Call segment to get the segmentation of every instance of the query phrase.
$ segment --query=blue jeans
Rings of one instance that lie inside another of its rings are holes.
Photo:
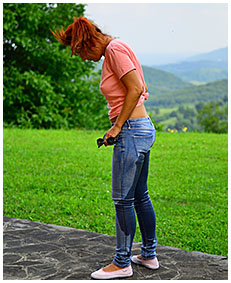
[[[114,203],[116,215],[116,235],[117,241],[116,254],[113,262],[120,267],[125,267],[131,264],[131,252],[132,244],[136,229],[136,219],[134,209],[135,208],[138,220],[142,238],[141,254],[144,259],[155,259],[157,242],[156,233],[156,221],[154,209],[149,196],[147,186],[147,182],[149,162],[150,148],[154,143],[156,135],[156,131],[149,117],[143,118],[130,119],[125,122],[118,137],[116,144],[114,145],[112,167],[112,196]]]

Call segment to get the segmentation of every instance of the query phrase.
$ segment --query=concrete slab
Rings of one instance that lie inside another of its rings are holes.
[[[3,259],[4,266],[3,270],[4,280],[89,280],[91,273],[100,268],[111,263],[114,256],[116,241],[115,237],[83,230],[35,222],[16,218],[3,217],[4,246]],[[157,250],[157,254],[160,264],[160,268],[154,271],[138,265],[132,264],[134,276],[125,279],[128,280],[168,280],[172,279],[179,280],[228,280],[228,261],[226,257],[206,254],[199,252],[188,252],[177,248],[158,245]],[[140,254],[140,249],[141,243],[134,242],[132,251],[134,255]]]

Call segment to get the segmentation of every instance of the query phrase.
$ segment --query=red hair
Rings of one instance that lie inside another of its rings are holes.
[[[84,17],[77,17],[79,18],[74,17],[74,21],[71,25],[70,24],[64,32],[63,26],[59,31],[51,31],[57,40],[62,44],[66,46],[70,46],[72,51],[71,57],[74,53],[74,55],[79,55],[80,50],[87,52],[91,47],[95,46],[97,41],[102,41],[102,37],[99,34],[104,35],[98,27],[92,22],[86,18]]]

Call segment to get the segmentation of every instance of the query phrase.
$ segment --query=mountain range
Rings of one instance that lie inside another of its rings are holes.
[[[150,96],[146,103],[149,110],[153,107],[162,107],[164,108],[173,107],[180,104],[190,104],[198,102],[216,101],[228,95],[228,80],[226,79],[210,82],[199,85],[195,85],[191,83],[183,81],[182,79],[169,72],[145,66],[141,66],[143,70],[145,81],[147,85]]]
[[[194,104],[201,102],[205,103],[206,102],[212,102],[217,101],[220,99],[224,99],[224,97],[227,97],[228,91],[228,79],[211,82],[206,84],[198,86],[192,86],[176,90],[173,90],[165,93],[161,93],[153,95],[152,92],[146,103],[149,110],[150,110],[154,107],[169,108],[181,105],[185,105]]]
[[[222,48],[214,50],[210,52],[204,53],[198,55],[192,56],[184,60],[185,61],[191,62],[194,61],[207,61],[222,62],[222,61],[226,63],[226,67],[227,66],[228,58],[228,47],[224,47],[226,48]]]
[[[159,65],[152,66],[157,69],[169,72],[187,82],[211,82],[217,80],[228,79],[228,47],[223,48],[207,53],[201,54],[187,58],[183,61],[175,64]]]

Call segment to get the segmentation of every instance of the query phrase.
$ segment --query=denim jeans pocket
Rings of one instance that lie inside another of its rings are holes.
[[[133,137],[133,139],[136,150],[138,157],[141,153],[145,153],[148,152],[154,143],[155,141],[155,131],[151,131],[145,132],[147,131],[142,131],[142,132],[134,134]]]

